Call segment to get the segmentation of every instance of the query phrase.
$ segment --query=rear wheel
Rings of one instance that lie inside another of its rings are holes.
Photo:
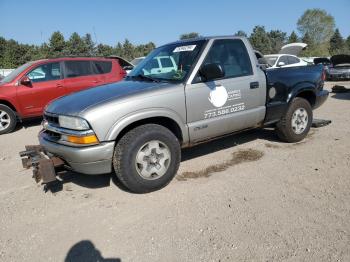
[[[304,139],[308,133],[310,129],[312,122],[313,118],[313,114],[311,106],[309,102],[303,98],[297,97],[291,103],[286,113],[282,118],[280,122],[277,124],[276,129],[278,135],[280,139],[286,142],[298,142]]]
[[[14,112],[11,108],[5,105],[0,105],[0,135],[3,134],[9,133],[13,131],[15,129],[17,122],[16,114]]]
[[[113,160],[113,164],[116,175],[123,185],[127,187],[131,191],[137,193],[144,193],[154,191],[162,188],[170,182],[176,174],[180,163],[181,155],[180,145],[176,136],[169,130],[162,126],[154,124],[147,124],[135,128],[124,135],[117,144],[115,150]]]

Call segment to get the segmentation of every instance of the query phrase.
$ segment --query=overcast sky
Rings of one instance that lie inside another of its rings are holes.
[[[33,0],[27,1],[21,0],[0,0],[0,35],[7,39],[12,38],[22,43],[37,44],[47,41],[53,31],[60,30],[67,39],[73,31],[82,35],[90,32],[95,42],[113,45],[127,38],[133,43],[138,44],[153,41],[158,45],[178,39],[180,34],[193,31],[205,35],[230,35],[242,29],[249,34],[255,25],[264,25],[267,30],[278,29],[289,33],[296,28],[297,20],[307,8],[319,8],[324,9],[333,16],[342,35],[346,37],[350,35],[350,0],[291,0],[287,1],[275,0],[254,0],[236,1],[222,0],[182,1],[150,0],[146,1],[136,0],[132,1],[94,0],[75,0],[45,1]]]

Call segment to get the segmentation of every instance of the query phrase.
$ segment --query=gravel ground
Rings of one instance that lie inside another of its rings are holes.
[[[312,130],[305,140],[296,144],[279,143],[272,130],[256,130],[228,137],[183,151],[183,158],[178,175],[165,189],[148,194],[138,195],[125,192],[111,176],[87,176],[71,173],[66,174],[63,190],[55,194],[45,193],[33,181],[30,170],[22,170],[18,153],[27,144],[37,144],[36,136],[40,128],[40,122],[27,123],[14,133],[0,136],[0,261],[109,261],[334,261],[350,261],[350,94],[331,94],[325,105],[314,112],[315,118],[332,119],[332,125]],[[334,84],[327,83],[328,88]]]

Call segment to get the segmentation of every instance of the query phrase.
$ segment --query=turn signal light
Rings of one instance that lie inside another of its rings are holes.
[[[97,135],[91,135],[87,136],[81,136],[83,137],[75,136],[67,136],[67,141],[72,143],[79,144],[95,144],[99,142],[96,136]]]

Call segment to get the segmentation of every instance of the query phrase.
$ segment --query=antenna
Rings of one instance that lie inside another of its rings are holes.
[[[93,31],[95,39],[96,45],[98,42],[97,36],[95,31],[95,27],[93,25]]]

